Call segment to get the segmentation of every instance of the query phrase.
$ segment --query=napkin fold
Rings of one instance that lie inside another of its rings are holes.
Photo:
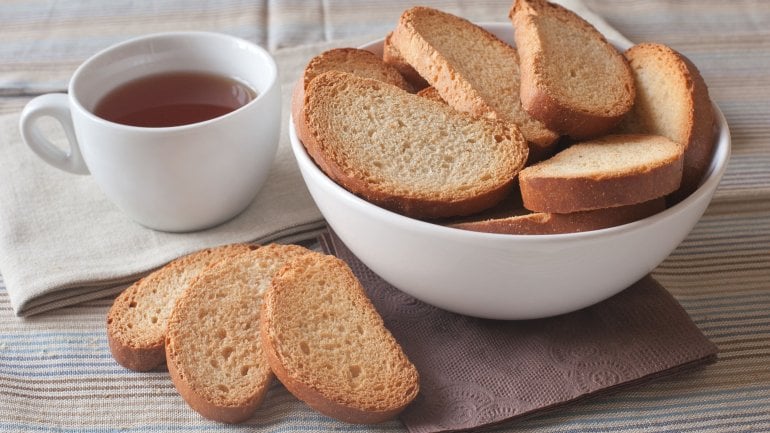
[[[192,233],[164,233],[145,228],[132,221],[105,197],[91,177],[69,174],[48,165],[34,155],[23,141],[18,130],[19,114],[0,116],[0,172],[3,178],[0,182],[0,268],[15,314],[26,316],[85,301],[118,293],[131,283],[149,272],[178,257],[200,249],[235,242],[293,242],[315,238],[325,223],[304,184],[290,148],[287,127],[290,95],[295,81],[309,59],[324,50],[338,46],[357,46],[373,39],[369,37],[315,44],[274,52],[279,67],[283,96],[282,130],[277,155],[266,183],[252,204],[234,219],[211,229]],[[56,142],[63,142],[63,133],[54,123],[43,126]]]
[[[650,276],[646,277],[620,293],[596,305],[571,313],[549,318],[523,321],[499,321],[473,318],[448,312],[426,304],[392,287],[361,263],[335,234],[326,232],[319,238],[323,250],[347,262],[364,287],[388,328],[400,343],[420,374],[420,394],[400,416],[410,433],[430,433],[477,429],[541,413],[551,409],[677,373],[714,360],[718,349],[701,332],[674,298]]]

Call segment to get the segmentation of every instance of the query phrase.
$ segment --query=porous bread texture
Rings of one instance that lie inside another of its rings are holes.
[[[365,50],[353,48],[335,48],[324,52],[312,58],[305,67],[293,90],[291,102],[291,112],[295,122],[301,121],[302,111],[304,103],[304,93],[312,79],[325,72],[333,70],[351,73],[363,77],[379,80],[399,87],[408,91],[413,91],[412,87],[395,67],[386,63],[374,54]]]
[[[562,214],[556,213],[543,213],[543,212],[514,215],[508,217],[451,224],[450,227],[473,231],[502,234],[537,235],[572,233],[596,230],[621,225],[642,219],[662,211],[666,208],[665,198],[658,198],[650,201],[637,204]]]
[[[634,204],[665,196],[679,187],[682,175],[683,149],[681,145],[661,136],[638,134],[610,135],[589,141],[574,144],[551,158],[521,170],[519,181],[524,207],[535,212],[567,213]]]
[[[641,43],[626,51],[625,56],[631,65],[636,85],[636,97],[634,106],[618,127],[618,132],[633,133],[644,133],[662,135],[685,146],[682,186],[674,194],[681,199],[692,193],[698,187],[710,165],[714,144],[714,128],[715,118],[706,83],[696,67],[682,54],[665,45],[654,43]]]
[[[205,268],[225,258],[251,250],[256,247],[244,244],[234,244],[202,250],[175,260],[137,281],[121,293],[114,301],[107,315],[106,323],[108,342],[112,355],[117,362],[127,368],[137,371],[149,371],[165,362],[164,340],[167,323],[176,299],[192,279]]]
[[[634,80],[626,60],[593,26],[571,11],[560,6],[543,0],[516,0],[509,13],[514,29],[514,37],[521,61],[521,78],[520,97],[525,110],[548,127],[576,139],[583,139],[598,136],[607,132],[619,122],[624,114],[631,109],[635,96]]]
[[[315,78],[307,89],[304,110],[305,123],[297,124],[297,133],[312,158],[327,175],[348,190],[379,206],[416,218],[430,218],[470,214],[492,206],[501,200],[509,191],[516,175],[527,159],[527,145],[516,126],[498,120],[477,118],[455,111],[446,105],[417,96],[389,84],[331,70]]]
[[[419,91],[429,86],[428,82],[410,65],[406,61],[392,42],[392,32],[389,32],[384,39],[383,44],[383,61],[387,64],[391,65],[398,70],[401,74],[412,86],[415,91]]]
[[[520,77],[519,57],[515,49],[482,28],[460,17],[431,8],[418,6],[406,10],[401,16],[392,38],[393,44],[403,57],[439,94],[452,108],[478,116],[492,116],[517,125],[530,145],[530,156],[539,160],[551,153],[554,144],[559,136],[524,110],[519,97]]]
[[[310,251],[300,246],[271,244],[221,261],[200,273],[177,300],[168,324],[166,343],[166,359],[171,379],[184,400],[195,410],[205,417],[216,421],[235,423],[248,419],[260,404],[273,377],[259,338],[259,326],[262,297],[276,271],[292,258],[306,254]]]
[[[290,392],[321,413],[346,422],[355,423],[377,423],[393,418],[413,400],[419,391],[419,375],[369,300],[363,288],[348,266],[341,259],[317,253],[293,259],[277,273],[264,299],[261,326],[261,336],[271,368],[279,379]]]

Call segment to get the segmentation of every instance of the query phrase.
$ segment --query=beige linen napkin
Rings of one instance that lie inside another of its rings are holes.
[[[202,248],[234,242],[289,242],[313,238],[325,225],[302,180],[289,145],[287,127],[290,92],[298,75],[311,56],[334,46],[356,46],[373,39],[373,36],[280,50],[275,53],[281,76],[283,96],[283,122],[279,149],[268,180],[252,204],[239,216],[219,226],[201,232],[178,234],[157,232],[136,224],[105,198],[91,177],[69,174],[47,165],[30,151],[22,140],[18,130],[19,114],[0,117],[0,245],[0,268],[14,311],[19,315],[29,315],[116,293],[141,276],[177,257]],[[52,135],[60,132],[50,124]]]

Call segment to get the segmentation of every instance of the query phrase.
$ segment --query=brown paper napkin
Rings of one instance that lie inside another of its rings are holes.
[[[421,389],[418,396],[400,417],[411,433],[427,433],[474,429],[537,414],[564,405],[679,372],[714,360],[718,349],[697,328],[684,310],[664,288],[648,276],[612,298],[583,310],[551,318],[522,321],[498,321],[473,318],[452,313],[427,305],[392,287],[361,263],[332,232],[320,237],[321,248],[347,262],[362,283],[385,322],[420,373]]]

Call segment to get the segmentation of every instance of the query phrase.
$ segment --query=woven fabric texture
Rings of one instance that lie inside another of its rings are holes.
[[[675,375],[500,425],[491,431],[548,432],[711,432],[770,431],[770,199],[770,1],[583,0],[588,7],[633,42],[654,41],[664,43],[686,54],[700,69],[713,99],[728,119],[733,142],[731,162],[711,205],[691,234],[652,274],[685,310],[694,324],[718,348],[717,362],[684,374]],[[244,425],[232,426],[205,420],[183,403],[164,370],[139,374],[122,368],[110,357],[105,332],[105,315],[119,286],[94,297],[84,296],[27,317],[18,317],[4,281],[0,276],[0,432],[42,432],[256,431],[261,432],[337,431],[404,432],[407,426],[400,419],[373,426],[348,425],[317,414],[275,382],[259,410]],[[51,91],[62,91],[76,66],[99,49],[136,35],[167,30],[214,30],[250,39],[295,62],[286,63],[286,85],[299,74],[303,57],[329,46],[351,46],[382,36],[393,27],[400,12],[414,3],[405,1],[300,0],[183,0],[114,2],[44,0],[0,3],[0,144],[17,140],[14,120],[32,96]],[[476,21],[505,21],[511,0],[468,2],[439,0],[422,2]],[[7,223],[9,212],[32,212],[4,200],[0,202],[0,224]],[[2,184],[8,185],[20,162],[2,160]],[[21,224],[6,236],[19,237],[33,233],[40,228]],[[36,178],[28,180],[39,190],[57,188]],[[42,234],[54,240],[62,234],[53,230]],[[13,254],[11,244],[4,244],[2,254]]]

